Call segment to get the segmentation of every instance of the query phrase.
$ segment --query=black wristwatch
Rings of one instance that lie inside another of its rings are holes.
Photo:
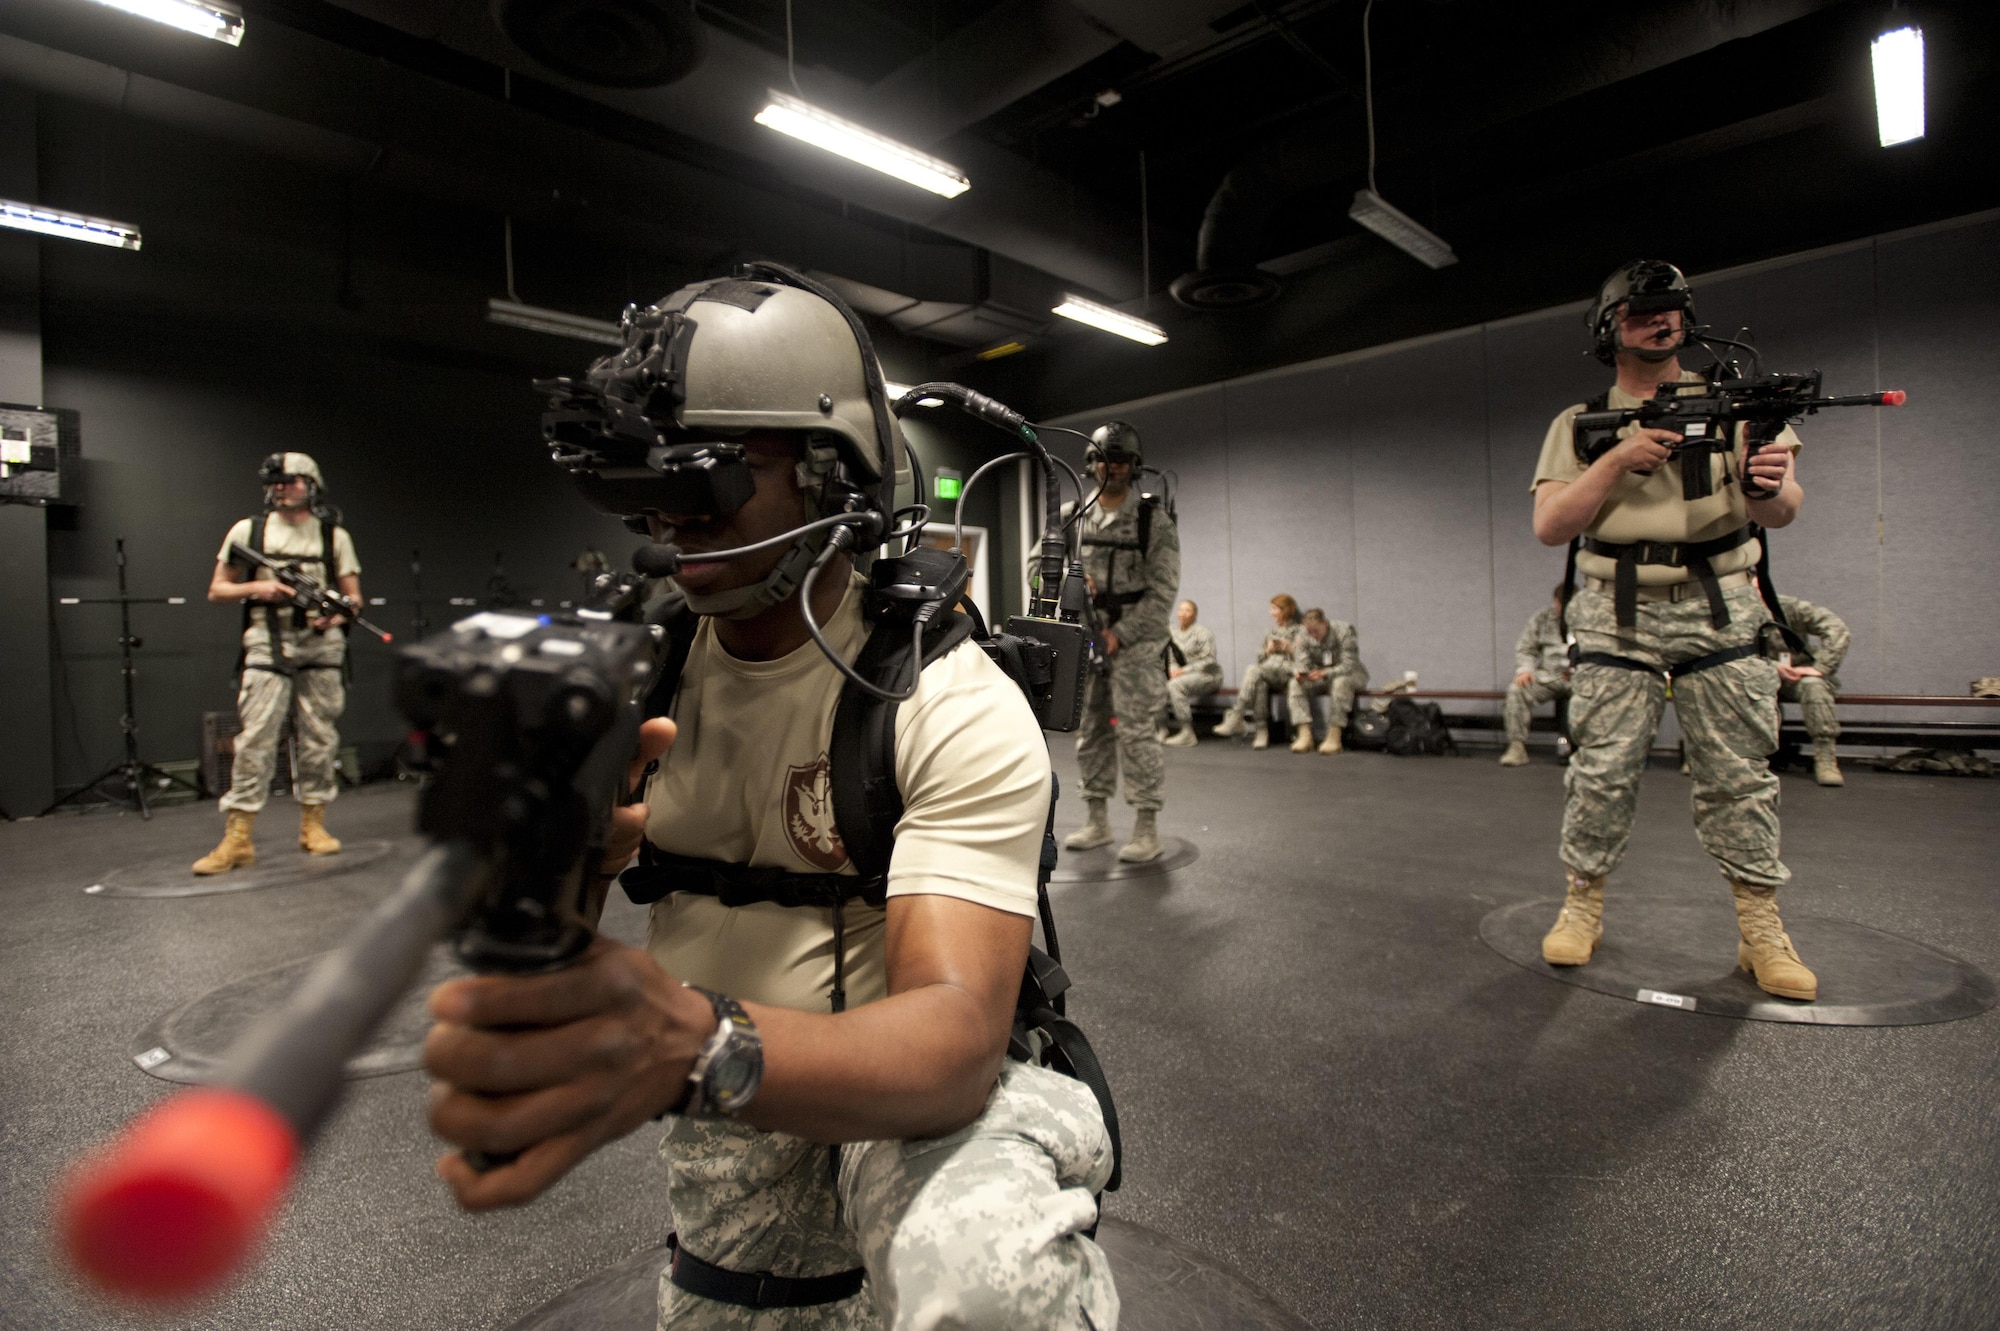
[[[728,996],[693,985],[684,986],[707,997],[717,1019],[717,1027],[689,1069],[686,1099],[676,1112],[691,1119],[734,1118],[753,1100],[762,1082],[764,1050],[756,1027],[740,1004]]]

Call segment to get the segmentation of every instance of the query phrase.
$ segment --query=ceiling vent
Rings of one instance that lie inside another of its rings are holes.
[[[1170,287],[1171,296],[1184,307],[1198,311],[1218,311],[1246,309],[1269,303],[1281,293],[1282,285],[1275,276],[1253,269],[1190,272],[1174,280]]]
[[[623,88],[650,88],[673,83],[696,69],[706,53],[705,30],[695,14],[693,0],[494,0],[494,17],[503,31],[524,54],[557,73],[594,85]]]

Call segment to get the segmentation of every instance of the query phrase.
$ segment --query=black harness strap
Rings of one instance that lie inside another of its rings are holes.
[[[751,1309],[811,1307],[838,1302],[859,1293],[865,1277],[864,1267],[816,1277],[782,1277],[767,1272],[747,1273],[732,1271],[697,1258],[680,1245],[677,1234],[669,1234],[668,1244],[671,1251],[670,1278],[674,1286],[703,1298]]]
[[[1593,664],[1662,676],[1669,681],[1708,670],[1739,660],[1760,656],[1763,651],[1758,643],[1750,643],[1728,648],[1664,668],[1631,658],[1608,653],[1580,652],[1573,657],[1577,664]]]
[[[1613,543],[1586,536],[1579,539],[1582,550],[1616,560],[1614,587],[1617,625],[1625,629],[1636,625],[1637,589],[1636,569],[1641,564],[1691,568],[1708,598],[1712,628],[1726,627],[1731,621],[1725,598],[1709,559],[1757,538],[1758,530],[1752,523],[1723,536],[1703,542],[1651,542]]]
[[[727,908],[769,903],[791,908],[830,908],[857,897],[879,908],[886,901],[886,880],[880,876],[800,873],[782,869],[676,855],[645,842],[641,845],[638,862],[621,873],[619,882],[634,904],[649,905],[677,891],[714,897]]]

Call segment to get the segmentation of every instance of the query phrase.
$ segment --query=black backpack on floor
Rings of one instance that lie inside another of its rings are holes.
[[[1420,703],[1408,698],[1398,698],[1391,701],[1384,715],[1388,725],[1385,746],[1388,752],[1399,756],[1440,755],[1457,752],[1439,705],[1433,702]]]

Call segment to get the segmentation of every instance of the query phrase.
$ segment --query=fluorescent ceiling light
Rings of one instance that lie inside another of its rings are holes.
[[[1150,346],[1163,344],[1169,339],[1162,328],[1112,308],[1066,293],[1063,303],[1052,309],[1053,313]]]
[[[136,251],[141,248],[141,236],[137,227],[107,219],[67,213],[21,202],[0,199],[0,227],[49,236],[77,240]]]
[[[1923,41],[1921,28],[1905,27],[1879,35],[1871,47],[1880,144],[1885,147],[1919,139],[1925,136]]]
[[[1434,270],[1457,263],[1457,259],[1448,243],[1390,204],[1370,188],[1357,191],[1349,213],[1349,217]]]
[[[612,346],[624,346],[624,337],[620,324],[489,297],[487,319],[493,323]]]
[[[192,34],[221,41],[233,46],[240,45],[244,30],[244,18],[233,7],[211,0],[96,0],[100,4]]]
[[[770,89],[766,106],[756,115],[755,122],[947,198],[955,197],[970,188],[970,180],[955,166],[816,107],[795,96]]]

